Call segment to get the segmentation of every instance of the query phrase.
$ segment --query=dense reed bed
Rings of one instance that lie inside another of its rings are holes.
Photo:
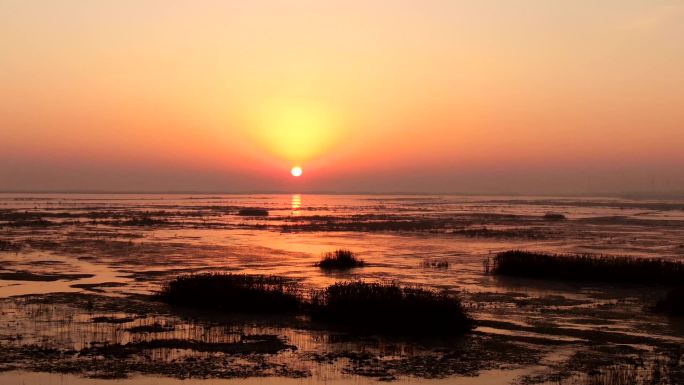
[[[306,294],[296,282],[277,276],[249,275],[215,273],[205,273],[179,276],[164,284],[158,296],[162,301],[175,305],[229,312],[285,314],[292,313],[308,315],[313,321],[338,328],[362,332],[410,336],[417,335],[451,335],[463,333],[472,329],[473,321],[467,314],[458,297],[445,293],[418,287],[405,287],[395,284],[370,283],[359,281],[338,283],[321,290],[314,290]]]
[[[684,263],[655,258],[646,258],[623,256],[585,255],[571,255],[551,254],[518,250],[511,250],[497,254],[487,270],[496,275],[520,276],[525,277],[579,281],[595,281],[625,283],[658,284],[679,284],[684,281]]]
[[[324,254],[322,260],[315,265],[323,269],[347,269],[364,266],[365,262],[362,260],[357,258],[355,254],[351,251],[346,249],[339,249],[332,252],[328,252]]]
[[[567,219],[565,215],[561,213],[549,212],[547,212],[543,217],[543,219],[550,221],[560,221],[565,220]]]
[[[405,335],[438,335],[459,334],[472,329],[473,322],[466,313],[459,299],[446,293],[418,288],[404,287],[394,284],[388,284],[357,282],[344,282],[334,284],[312,296],[312,318],[356,331],[374,333]]]
[[[238,211],[238,215],[241,216],[268,216],[269,214],[268,210],[267,209],[257,208],[243,208]]]
[[[280,313],[295,312],[300,309],[302,303],[298,285],[293,281],[279,276],[251,275],[224,273],[201,273],[203,274],[181,275],[163,284],[158,296],[165,302],[175,305],[232,312],[267,313]]]

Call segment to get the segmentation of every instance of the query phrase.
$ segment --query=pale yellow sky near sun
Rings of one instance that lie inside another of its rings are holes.
[[[28,1],[2,0],[0,12],[0,189],[207,190],[238,191],[261,189],[363,191],[562,192],[684,190],[684,1],[588,1],[584,0],[454,1]],[[291,185],[290,167],[300,163],[306,172],[297,186]]]

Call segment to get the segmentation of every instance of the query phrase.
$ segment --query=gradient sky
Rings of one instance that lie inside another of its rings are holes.
[[[197,191],[277,191],[527,193],[552,194],[563,193],[684,191],[684,1],[620,0],[338,1],[46,1],[0,0],[0,190]],[[289,168],[301,164],[305,175],[297,180],[289,175]]]

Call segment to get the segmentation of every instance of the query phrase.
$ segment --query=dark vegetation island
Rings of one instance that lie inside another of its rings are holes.
[[[241,216],[268,216],[269,214],[268,210],[267,209],[259,208],[243,208],[238,211],[238,215]]]
[[[229,312],[262,313],[294,313],[299,311],[301,306],[301,299],[297,283],[293,280],[278,276],[214,273],[200,273],[202,274],[182,275],[164,283],[158,295],[161,300],[173,305]]]
[[[567,219],[565,215],[561,213],[549,212],[548,212],[542,217],[546,220],[551,221],[560,221],[565,220]]]
[[[435,334],[444,335],[465,333],[473,328],[473,322],[466,313],[459,299],[444,292],[438,292],[418,287],[404,287],[393,284],[370,283],[360,282],[342,282],[332,285],[321,291],[314,293],[311,303],[311,315],[313,320],[329,323],[359,332],[379,333],[398,335],[426,335]]]
[[[362,333],[404,335],[451,335],[464,333],[472,329],[474,324],[457,297],[447,293],[419,287],[406,287],[390,283],[371,283],[359,281],[337,283],[322,290],[306,290],[298,282],[282,277],[275,276],[222,273],[203,273],[179,276],[165,283],[157,295],[160,300],[173,305],[231,313],[259,313],[305,315],[320,325]]]
[[[680,316],[684,315],[684,280],[684,263],[679,261],[672,261],[659,258],[650,258],[623,256],[551,254],[518,250],[510,250],[498,254],[492,259],[485,260],[485,271],[494,275],[511,276],[568,281],[587,281],[626,284],[640,284],[676,287],[668,292],[666,297],[657,302],[652,310],[674,316]]]
[[[363,267],[366,262],[356,257],[356,256],[353,252],[347,249],[339,249],[332,252],[328,252],[324,254],[322,260],[315,265],[323,269],[349,269],[357,267]]]
[[[573,281],[590,281],[635,284],[649,284],[678,285],[684,282],[684,263],[656,258],[648,258],[624,256],[591,255],[579,254],[572,255],[554,254],[516,250],[512,250],[498,253],[491,261],[487,261],[486,268],[491,273],[495,275],[513,276]]]

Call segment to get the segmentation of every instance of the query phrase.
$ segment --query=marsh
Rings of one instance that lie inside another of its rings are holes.
[[[485,265],[503,251],[520,250],[541,254],[627,256],[676,262],[684,260],[684,214],[681,203],[659,204],[653,202],[598,198],[577,203],[570,199],[536,201],[530,199],[453,196],[342,196],[298,195],[295,208],[289,195],[2,195],[0,199],[1,252],[0,279],[0,382],[110,383],[141,384],[153,377],[155,383],[206,383],[316,383],[320,381],[370,383],[378,381],[440,383],[583,384],[604,377],[638,373],[639,383],[651,383],[656,371],[664,383],[682,380],[684,320],[653,309],[673,288],[667,283],[560,279],[556,276],[493,275]],[[395,299],[393,284],[459,299],[458,305],[474,324],[453,334],[455,324],[444,317],[431,329],[425,316],[414,325],[428,333],[409,333],[390,317],[402,317],[403,302],[374,316],[371,292]],[[317,312],[301,308],[337,285],[340,293],[352,292],[341,307]],[[360,255],[364,263],[350,269],[320,269],[321,256],[335,257],[335,249],[345,256]],[[269,216],[243,216],[241,209],[262,206]],[[546,212],[562,211],[566,219],[549,221]],[[258,288],[255,297],[245,296],[242,287]],[[159,299],[174,286],[175,300]],[[181,277],[201,277],[199,286]],[[366,290],[358,282],[381,285]],[[399,332],[386,333],[394,325]]]

